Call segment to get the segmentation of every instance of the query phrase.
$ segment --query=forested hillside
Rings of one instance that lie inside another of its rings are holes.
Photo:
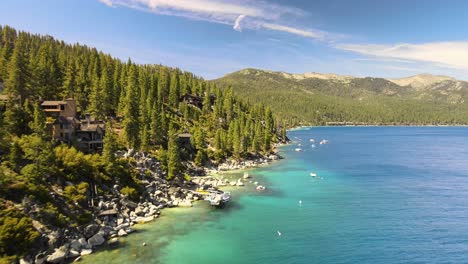
[[[182,181],[190,178],[186,173],[186,166],[201,166],[215,164],[227,158],[239,159],[270,152],[273,143],[283,140],[285,131],[276,125],[271,109],[260,104],[251,104],[236,97],[231,89],[221,89],[188,72],[159,65],[138,65],[131,61],[123,62],[93,48],[77,44],[71,45],[47,36],[33,35],[4,26],[0,28],[0,82],[5,100],[0,106],[0,251],[0,257],[20,256],[32,250],[46,230],[53,231],[61,227],[76,228],[93,220],[92,198],[117,191],[137,201],[142,189],[140,176],[131,166],[135,161],[117,158],[114,153],[119,149],[133,149],[149,153],[158,160],[167,180]],[[87,114],[106,122],[106,129],[103,152],[86,154],[75,149],[73,144],[66,145],[51,139],[46,118],[40,104],[44,100],[62,100],[67,98],[76,98],[79,118]],[[190,142],[181,143],[179,134],[190,135]]]
[[[427,86],[401,86],[394,82],[381,78],[357,78],[349,76],[342,76],[314,74],[295,75],[279,72],[273,72],[254,69],[246,69],[230,74],[213,82],[223,86],[232,86],[235,93],[253,102],[260,102],[272,107],[275,113],[283,120],[288,120],[289,125],[304,124],[324,125],[331,122],[350,122],[366,124],[405,124],[420,125],[439,124],[443,125],[468,124],[468,83],[454,80],[444,79],[439,82],[428,83]]]

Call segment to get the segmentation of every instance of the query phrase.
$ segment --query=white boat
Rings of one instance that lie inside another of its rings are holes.
[[[312,143],[315,143],[315,140],[313,139],[308,140]]]
[[[311,172],[310,175],[312,177],[317,177],[317,174],[313,172]]]
[[[300,148],[296,148],[295,151],[298,152],[302,151],[302,149]]]
[[[320,141],[320,145],[328,144],[329,142],[330,141],[323,139],[325,140]]]
[[[265,190],[267,188],[264,186],[260,185],[256,187],[256,190],[261,191]]]

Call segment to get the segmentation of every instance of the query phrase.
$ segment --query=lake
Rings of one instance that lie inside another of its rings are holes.
[[[269,166],[248,171],[254,180],[267,187],[266,191],[259,193],[251,183],[233,190],[234,199],[227,208],[220,210],[212,209],[204,202],[198,203],[194,208],[163,210],[161,218],[152,223],[139,226],[138,232],[123,239],[118,248],[99,252],[83,259],[83,263],[159,263],[170,264],[193,263],[436,263],[468,263],[468,128],[460,127],[312,127],[290,131],[288,135],[294,143],[280,148],[281,154],[286,158]],[[328,144],[322,145],[317,143],[322,139],[330,140]],[[309,139],[316,139],[315,148]],[[317,177],[310,177],[311,172],[317,173]],[[299,147],[300,153],[294,150]]]

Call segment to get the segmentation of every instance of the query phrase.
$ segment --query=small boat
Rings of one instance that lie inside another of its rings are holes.
[[[263,191],[267,188],[265,186],[261,185],[260,185],[256,187],[256,190],[261,191]]]
[[[315,143],[315,140],[313,139],[308,140],[312,143]]]
[[[329,142],[330,141],[323,139],[325,140],[320,141],[320,145],[328,144]]]
[[[310,175],[312,177],[317,177],[317,174],[313,172],[311,172]]]
[[[298,152],[302,151],[302,149],[300,148],[296,148],[295,151]]]
[[[312,144],[311,147],[314,148],[317,146],[314,144]]]
[[[300,147],[303,145],[299,143],[297,146]]]
[[[281,236],[282,235],[280,231],[278,230],[277,232],[278,236]]]

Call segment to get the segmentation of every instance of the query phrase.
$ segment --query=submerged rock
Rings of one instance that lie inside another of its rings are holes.
[[[73,250],[70,250],[67,257],[70,258],[75,258],[80,256],[80,252],[72,249]]]
[[[134,222],[139,223],[145,223],[150,222],[154,220],[154,216],[149,216],[147,217],[139,217],[135,218]]]
[[[126,236],[127,236],[127,232],[123,229],[120,229],[117,234],[119,237]]]
[[[82,256],[89,255],[94,251],[91,249],[83,249],[80,254]]]

